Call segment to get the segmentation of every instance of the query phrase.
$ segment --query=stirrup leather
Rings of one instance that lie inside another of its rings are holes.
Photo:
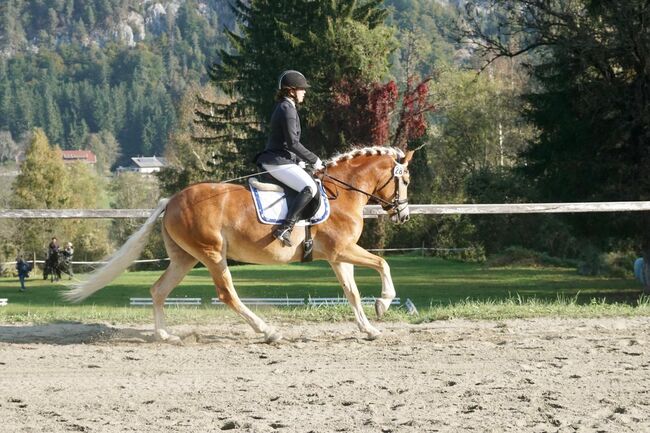
[[[292,245],[290,238],[291,233],[293,227],[283,225],[273,231],[273,236],[280,241],[284,245],[282,246],[291,247]]]

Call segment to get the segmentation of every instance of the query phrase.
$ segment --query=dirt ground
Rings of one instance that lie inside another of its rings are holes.
[[[182,347],[154,342],[150,326],[115,327],[108,325],[61,324],[42,326],[0,326],[0,432],[266,432],[502,432],[650,432],[650,317],[626,319],[543,319],[494,322],[457,320],[418,325],[380,322],[383,338],[367,342],[352,323],[276,323],[286,338],[277,345],[266,345],[246,326],[236,321],[200,327],[178,326],[171,329],[183,337]]]

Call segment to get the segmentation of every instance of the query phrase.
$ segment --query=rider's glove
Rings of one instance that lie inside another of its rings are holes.
[[[316,162],[313,165],[314,170],[320,170],[324,168],[324,166],[320,158],[318,158]]]
[[[299,161],[298,164],[299,167],[305,169],[306,167],[306,163],[303,161]]]

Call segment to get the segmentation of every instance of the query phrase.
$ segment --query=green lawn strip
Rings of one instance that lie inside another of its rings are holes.
[[[612,278],[579,276],[574,269],[521,267],[503,268],[489,268],[482,265],[450,261],[429,257],[394,256],[388,258],[398,295],[403,300],[410,298],[420,310],[420,317],[414,321],[433,320],[457,317],[492,319],[557,315],[582,316],[650,314],[647,298],[640,297],[640,285],[632,278]],[[0,298],[8,298],[10,305],[0,308],[0,321],[4,323],[21,322],[50,322],[60,320],[88,321],[99,320],[134,323],[151,322],[151,307],[128,307],[130,297],[150,297],[149,288],[163,271],[142,271],[125,273],[108,286],[78,305],[67,304],[58,294],[69,281],[65,279],[60,283],[50,283],[34,276],[27,281],[28,292],[20,293],[17,278],[0,278]],[[231,272],[240,297],[345,297],[328,263],[317,263],[272,266],[254,265],[231,266]],[[217,296],[206,268],[193,269],[171,296],[176,297],[201,297],[204,305],[200,307],[168,307],[170,322],[200,322],[230,314],[222,307],[210,306],[210,298]],[[331,308],[258,308],[266,315],[273,315],[288,320],[348,320],[352,317],[349,306]],[[379,296],[382,283],[374,270],[355,268],[355,277],[362,296]],[[392,310],[386,320],[405,320],[409,317],[401,310]],[[367,312],[372,315],[372,307]]]

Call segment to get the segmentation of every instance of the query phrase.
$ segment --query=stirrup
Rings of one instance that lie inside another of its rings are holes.
[[[290,237],[292,231],[292,227],[282,226],[274,230],[272,234],[277,239],[286,247],[291,247],[293,246],[291,242]]]

